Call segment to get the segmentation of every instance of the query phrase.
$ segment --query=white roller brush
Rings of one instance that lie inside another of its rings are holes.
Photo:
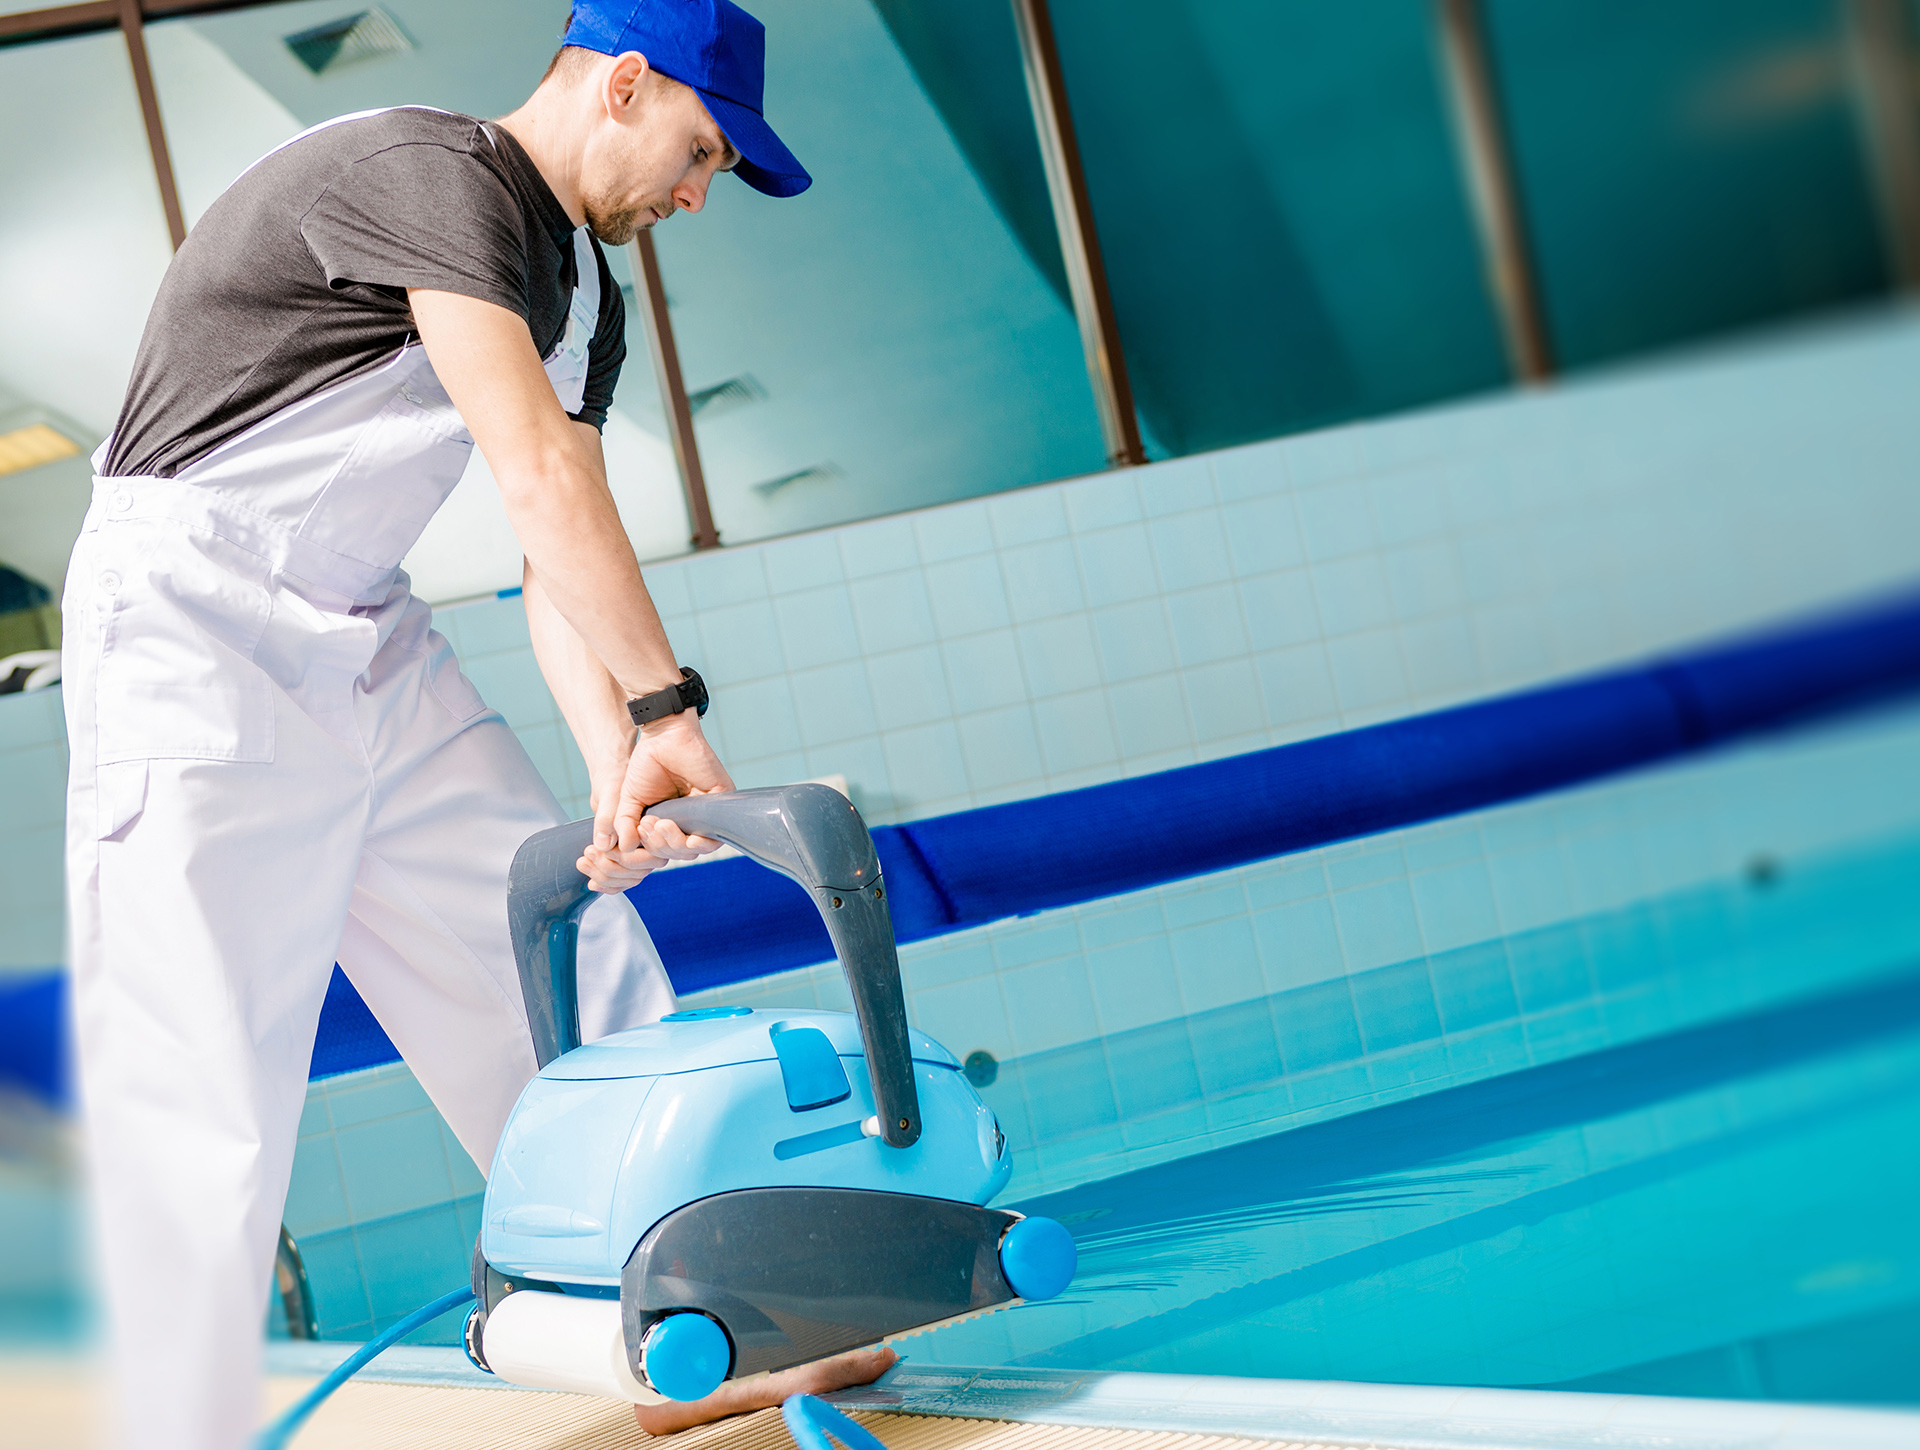
[[[665,1398],[636,1380],[628,1366],[619,1301],[522,1289],[506,1296],[486,1317],[483,1347],[488,1366],[501,1378],[525,1387],[566,1391],[643,1404],[662,1403]]]

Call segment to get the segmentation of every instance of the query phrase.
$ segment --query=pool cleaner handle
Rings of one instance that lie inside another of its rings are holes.
[[[789,876],[805,888],[820,912],[847,979],[864,1046],[881,1138],[896,1147],[908,1147],[920,1137],[921,1121],[895,943],[878,859],[864,823],[847,797],[824,785],[801,784],[676,798],[653,806],[647,814],[674,821],[685,831],[730,843],[763,865]],[[592,836],[593,822],[584,820],[538,833],[522,845],[510,876],[509,918],[537,1057],[542,1066],[580,1043],[575,955],[578,920],[592,894],[574,864]]]

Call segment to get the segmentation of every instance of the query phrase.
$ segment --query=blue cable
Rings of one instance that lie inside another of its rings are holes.
[[[261,1432],[255,1443],[255,1450],[281,1450],[316,1408],[341,1385],[383,1351],[416,1330],[446,1313],[474,1299],[472,1288],[463,1288],[445,1295],[409,1315],[356,1350],[277,1420]],[[851,1450],[868,1450],[863,1446]]]
[[[782,1418],[798,1450],[833,1450],[830,1439],[837,1440],[848,1450],[886,1450],[884,1444],[869,1431],[824,1401],[807,1394],[797,1394],[788,1398],[782,1405]]]
[[[424,1325],[473,1300],[472,1288],[463,1288],[444,1295],[411,1314],[356,1350],[256,1438],[255,1450],[282,1450],[319,1405],[358,1371],[391,1346]],[[782,1404],[782,1418],[798,1450],[834,1450],[832,1440],[849,1450],[888,1450],[876,1436],[832,1406],[809,1394],[796,1394]]]

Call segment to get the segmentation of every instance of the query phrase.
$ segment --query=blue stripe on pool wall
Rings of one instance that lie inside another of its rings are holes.
[[[73,1097],[68,1052],[67,994],[64,971],[56,968],[42,972],[22,973],[10,980],[0,979],[0,1088],[22,1089],[57,1106],[70,1106]]]
[[[874,830],[899,941],[921,940],[986,922],[1079,903],[1521,799],[1920,688],[1920,592],[1861,609],[1744,637],[1705,650],[1420,716],[1203,764]],[[832,949],[811,903],[797,885],[744,859],[656,875],[631,894],[681,992],[717,987],[831,959]],[[1137,850],[1139,822],[1173,815],[1195,825],[1178,854]]]

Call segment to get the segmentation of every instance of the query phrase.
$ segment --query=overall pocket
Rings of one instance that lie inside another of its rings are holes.
[[[408,379],[360,428],[299,528],[301,537],[352,560],[384,569],[397,566],[459,481],[469,463],[474,445],[453,405],[428,373]]]
[[[272,609],[265,562],[224,540],[169,521],[145,520],[106,525],[94,535],[88,554],[93,628],[101,644],[95,681],[96,765],[159,759],[191,759],[268,764],[274,753],[272,685],[252,659]]]

